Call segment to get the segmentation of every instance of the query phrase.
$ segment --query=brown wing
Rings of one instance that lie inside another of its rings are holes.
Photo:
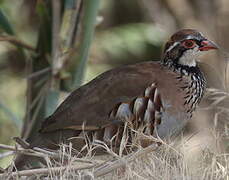
[[[164,111],[161,96],[157,86],[155,82],[145,89],[143,96],[139,97],[137,97],[128,102],[124,102],[120,103],[114,108],[112,110],[110,114],[110,120],[114,120],[114,124],[107,127],[105,129],[103,140],[112,139],[113,135],[120,130],[118,126],[117,127],[115,121],[119,120],[117,121],[127,122],[130,127],[135,130],[142,129],[144,133],[151,135],[153,135],[155,126],[156,126],[161,123],[160,120],[161,120],[159,115]]]
[[[118,104],[122,102],[129,102],[135,98],[143,95],[147,87],[150,87],[152,83],[157,81],[155,77],[160,77],[164,75],[161,69],[162,67],[159,63],[149,62],[139,64],[126,66],[108,71],[102,74],[87,84],[74,91],[58,108],[54,113],[54,114],[47,118],[42,125],[41,132],[48,132],[57,130],[62,129],[69,129],[82,130],[82,126],[84,123],[84,130],[96,130],[108,126],[111,122],[109,118],[110,113],[114,107]]]

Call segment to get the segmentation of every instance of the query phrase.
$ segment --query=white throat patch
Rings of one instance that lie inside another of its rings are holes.
[[[186,50],[180,58],[178,63],[183,65],[192,67],[196,66],[196,62],[197,58],[201,53],[201,51],[197,48],[199,47],[195,47],[195,48],[188,50]]]

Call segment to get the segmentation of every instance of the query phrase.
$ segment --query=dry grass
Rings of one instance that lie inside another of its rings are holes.
[[[208,91],[207,96],[211,105],[204,109],[214,109],[215,114],[213,118],[215,140],[221,142],[225,146],[224,151],[217,151],[214,149],[198,146],[200,150],[198,155],[188,152],[187,149],[192,148],[189,143],[196,134],[177,138],[169,143],[170,142],[164,143],[159,147],[152,146],[144,149],[140,147],[129,155],[123,155],[122,152],[116,153],[110,149],[106,145],[101,142],[97,142],[93,147],[90,143],[86,148],[89,149],[89,153],[85,157],[80,159],[73,155],[75,150],[70,146],[62,145],[59,152],[59,161],[52,160],[52,157],[47,155],[45,159],[48,165],[46,168],[37,170],[22,171],[14,173],[9,171],[5,173],[4,180],[13,176],[16,179],[94,179],[135,179],[166,180],[229,180],[229,153],[227,153],[228,145],[228,124],[227,117],[229,114],[227,108],[224,107],[229,96],[229,94],[227,93],[212,89]],[[109,155],[103,156],[93,156],[92,149],[99,146],[106,149],[109,153]],[[122,146],[125,146],[125,139],[122,140]],[[0,178],[4,178],[0,174]],[[221,124],[218,130],[219,124]]]
[[[42,179],[111,179],[144,179],[167,180],[194,180],[198,179],[207,180],[220,180],[229,179],[228,168],[229,170],[229,154],[217,154],[209,150],[211,149],[205,149],[202,153],[202,157],[198,159],[198,163],[195,168],[191,168],[189,163],[185,158],[182,152],[183,145],[179,145],[178,149],[173,148],[174,144],[166,145],[164,144],[155,151],[148,153],[144,153],[144,148],[136,152],[143,152],[140,157],[135,157],[136,153],[133,154],[129,157],[133,157],[130,162],[125,156],[119,158],[118,154],[112,155],[93,158],[90,156],[84,157],[88,162],[83,163],[76,160],[77,158],[71,155],[72,149],[66,146],[62,146],[60,157],[61,161],[59,162],[54,162],[49,159],[51,158],[45,158],[49,168],[47,168],[36,170],[22,171],[18,172],[17,176],[14,176],[15,179],[35,179],[33,178]],[[117,164],[110,169],[112,172],[106,171],[110,164]],[[27,176],[19,176],[19,173],[23,173]],[[6,177],[10,177],[13,173],[9,173]],[[66,162],[66,156],[69,157]]]

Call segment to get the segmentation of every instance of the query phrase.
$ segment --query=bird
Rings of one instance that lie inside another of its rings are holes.
[[[73,91],[60,105],[55,112],[44,120],[39,131],[35,137],[27,139],[31,147],[37,147],[51,149],[58,149],[60,143],[67,143],[71,142],[76,149],[80,150],[87,142],[99,141],[103,142],[110,147],[118,149],[124,135],[127,141],[127,145],[131,146],[134,142],[133,138],[136,132],[140,131],[144,134],[165,139],[179,134],[185,126],[192,118],[193,113],[203,97],[206,86],[206,80],[197,62],[200,55],[210,50],[219,48],[214,42],[209,40],[200,32],[194,29],[181,29],[172,35],[165,45],[162,56],[160,61],[150,61],[118,67],[105,72],[86,84]],[[25,161],[25,155],[19,155],[15,161],[16,168],[20,168],[28,165],[31,159]],[[140,143],[148,145],[148,143],[140,139]]]

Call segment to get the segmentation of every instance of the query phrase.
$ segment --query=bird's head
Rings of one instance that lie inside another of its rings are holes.
[[[196,65],[196,61],[198,56],[202,54],[202,53],[212,49],[218,49],[217,45],[203,36],[201,33],[193,29],[183,29],[173,34],[169,40],[166,44],[164,50],[163,59],[163,63],[168,63],[166,62],[171,61],[176,64],[191,67],[195,67]]]

